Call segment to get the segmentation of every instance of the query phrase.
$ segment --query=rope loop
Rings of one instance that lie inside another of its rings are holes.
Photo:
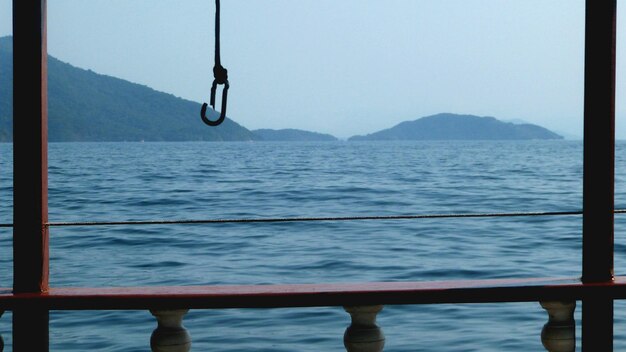
[[[227,69],[220,65],[217,65],[213,67],[214,78],[217,85],[225,85],[228,81],[228,76]]]

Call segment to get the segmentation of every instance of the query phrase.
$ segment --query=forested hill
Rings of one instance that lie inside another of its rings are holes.
[[[78,68],[49,56],[48,61],[48,108],[49,138],[50,142],[61,141],[174,141],[245,141],[259,139],[253,133],[228,118],[218,127],[208,127],[200,120],[200,110],[201,104],[183,99],[170,94],[159,92],[146,86]],[[1,37],[0,42],[0,142],[8,142],[12,140],[12,84],[13,80],[12,41],[11,37]]]
[[[532,124],[518,124],[503,122],[493,117],[482,117],[471,115],[461,115],[445,113],[429,116],[412,121],[405,121],[391,128],[383,130],[364,136],[354,136],[348,140],[514,140],[537,139],[562,139],[563,137],[542,127]]]

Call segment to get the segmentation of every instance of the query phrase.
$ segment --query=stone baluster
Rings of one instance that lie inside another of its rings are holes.
[[[150,339],[150,345],[153,352],[188,352],[191,348],[191,338],[187,330],[182,324],[183,317],[188,311],[188,309],[180,310],[150,310],[151,314],[156,317],[158,324],[157,328],[153,332]]]
[[[548,312],[549,318],[548,322],[544,326],[541,333],[541,337],[542,343],[546,350],[550,352],[571,352],[575,351],[576,342],[575,333],[575,326],[574,313],[576,302],[572,301],[568,302],[549,301],[547,302],[540,302],[541,306]]]
[[[351,324],[346,330],[344,336],[344,346],[348,352],[378,352],[383,351],[385,341],[385,337],[381,329],[376,323],[376,316],[383,308],[382,304],[374,306],[365,306],[343,307],[351,316]]]

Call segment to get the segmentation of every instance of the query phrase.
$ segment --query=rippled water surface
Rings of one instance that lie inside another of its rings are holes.
[[[470,142],[192,143],[51,143],[49,149],[49,209],[51,222],[206,219],[282,217],[322,217],[486,212],[551,211],[581,210],[582,195],[582,141]],[[391,220],[268,223],[74,227],[53,227],[50,234],[51,286],[121,286],[406,281],[532,277],[579,276],[581,263],[581,220],[579,216],[560,217]],[[547,316],[537,303],[387,306],[378,317],[387,337],[386,351],[542,351],[539,334]],[[342,336],[350,317],[340,308],[190,311],[184,321],[193,338],[193,351],[343,351]],[[147,311],[51,312],[51,349],[55,351],[149,351],[149,337],[156,324]],[[0,222],[12,223],[12,160],[10,143],[0,145]],[[0,230],[0,286],[12,286],[11,229]],[[616,207],[626,209],[626,143],[617,142]],[[616,274],[623,273],[625,216],[616,216]],[[616,349],[626,348],[626,311],[622,302],[616,302]],[[10,312],[0,318],[0,329],[11,351]]]

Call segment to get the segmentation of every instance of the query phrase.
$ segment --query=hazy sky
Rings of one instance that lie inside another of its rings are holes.
[[[339,137],[370,133],[404,121],[442,112],[463,113],[495,117],[505,120],[519,119],[544,126],[558,132],[582,136],[584,40],[584,0],[222,0],[222,63],[230,71],[229,116],[247,128],[297,128],[329,133]],[[75,66],[118,77],[197,102],[208,101],[212,79],[214,10],[214,0],[49,0],[48,5],[48,37],[50,54]],[[626,112],[624,80],[619,78],[625,61],[619,57],[624,45],[618,45],[617,138],[626,139]],[[11,0],[0,0],[0,35],[11,34]],[[622,2],[618,1],[618,43],[624,32]]]

